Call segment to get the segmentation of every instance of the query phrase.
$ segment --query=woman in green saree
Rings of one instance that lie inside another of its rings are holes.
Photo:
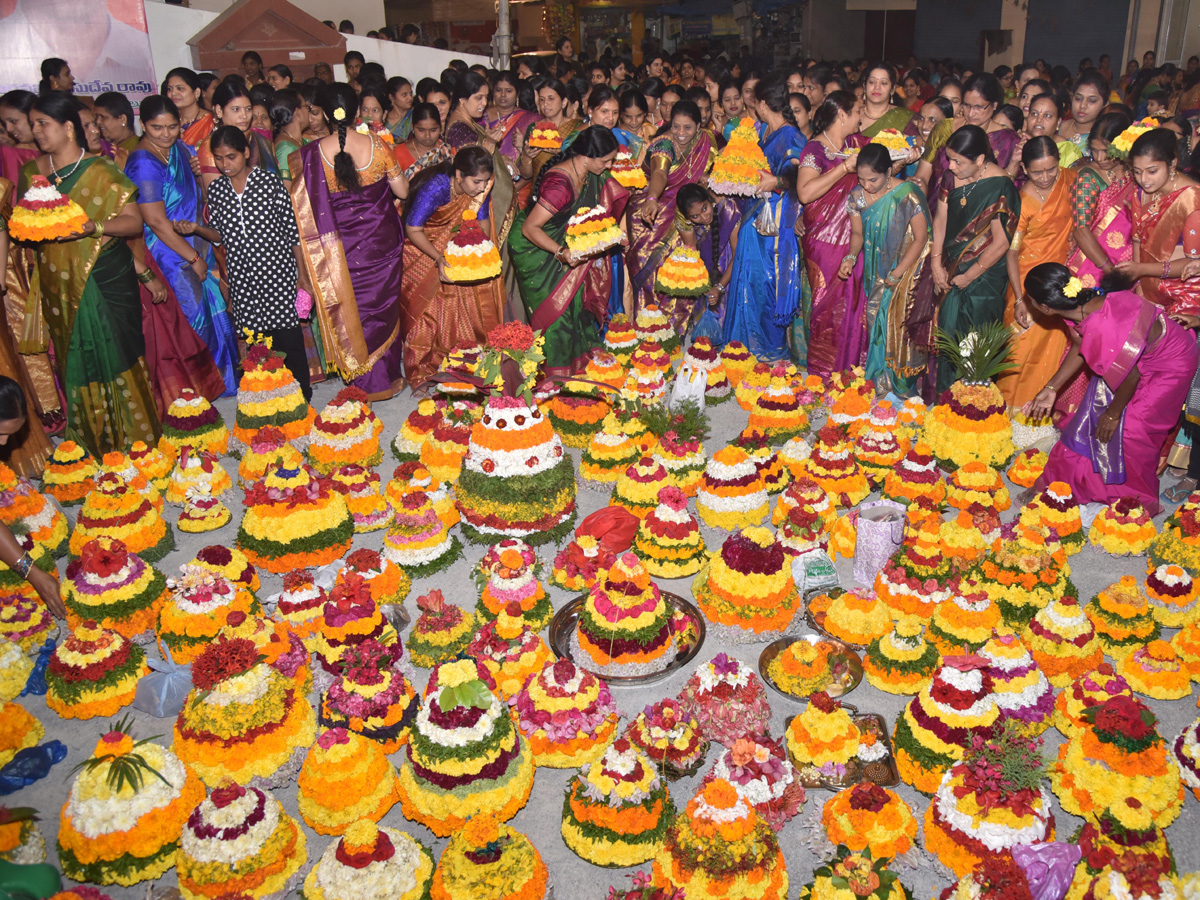
[[[859,183],[847,199],[852,229],[849,253],[838,274],[843,280],[851,275],[856,257],[862,253],[864,291],[849,300],[857,306],[846,311],[843,339],[850,344],[852,357],[865,366],[866,377],[874,381],[878,388],[906,396],[915,393],[917,377],[926,365],[926,351],[911,340],[906,327],[918,279],[928,257],[931,216],[923,191],[911,183],[891,177],[892,162],[888,150],[879,144],[869,144],[860,151],[856,164]]]
[[[896,89],[896,73],[892,66],[885,62],[879,62],[870,66],[865,72],[862,83],[865,91],[861,119],[860,133],[872,140],[881,130],[892,129],[913,135],[917,132],[913,123],[914,113],[903,106],[892,105]]]
[[[962,337],[982,324],[1003,321],[1007,283],[1006,256],[1020,217],[1021,202],[1019,190],[997,162],[987,133],[979,126],[965,125],[951,136],[945,147],[949,168],[934,215],[931,271],[935,288],[943,297],[934,314],[927,319],[949,335]],[[955,374],[949,365],[936,366],[936,390],[938,394],[950,387]],[[930,345],[926,334],[922,344]]]
[[[546,374],[558,375],[579,372],[586,364],[589,352],[600,345],[601,325],[605,322],[614,268],[605,255],[592,259],[575,259],[564,243],[569,219],[581,208],[603,205],[618,222],[622,220],[629,195],[608,173],[618,149],[618,141],[609,129],[594,125],[580,132],[571,145],[550,159],[534,186],[532,203],[516,216],[509,238],[510,257],[531,328],[545,331]]]
[[[136,188],[110,161],[85,151],[82,125],[73,100],[67,95],[48,94],[36,100],[31,117],[34,136],[43,154],[23,166],[18,190],[22,197],[35,176],[42,175],[83,208],[89,220],[83,230],[62,240],[38,244],[29,303],[41,303],[49,336],[33,325],[22,336],[21,351],[44,352],[50,339],[54,344],[56,362],[67,402],[66,438],[80,442],[96,457],[113,450],[125,450],[137,440],[153,445],[160,435],[160,426],[145,364],[141,306],[132,253],[126,238],[142,236],[143,222],[135,200]],[[26,322],[38,323],[38,316],[27,315]]]

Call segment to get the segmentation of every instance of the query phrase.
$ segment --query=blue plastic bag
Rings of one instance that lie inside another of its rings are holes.
[[[43,744],[18,751],[12,760],[0,769],[0,795],[7,795],[30,785],[48,775],[52,766],[65,759],[68,751],[66,745],[58,740],[50,740]]]
[[[39,650],[32,670],[22,691],[20,696],[29,695],[43,696],[49,691],[45,678],[45,673],[56,646],[54,638],[48,638]]]
[[[714,312],[705,306],[704,311],[687,332],[684,342],[685,346],[690,346],[697,338],[704,337],[708,338],[714,347],[719,348],[724,345],[722,326]]]

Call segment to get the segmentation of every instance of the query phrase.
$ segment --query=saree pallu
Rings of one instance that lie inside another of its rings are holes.
[[[1092,374],[1085,400],[1051,452],[1044,474],[1045,481],[1063,481],[1070,485],[1077,501],[1109,503],[1126,496],[1138,499],[1152,516],[1160,512],[1158,465],[1163,446],[1176,427],[1200,355],[1194,335],[1169,319],[1159,307],[1129,291],[1108,293],[1102,308],[1084,319],[1076,328],[1081,336],[1081,353]],[[1116,433],[1106,445],[1095,436],[1097,421],[1111,403],[1112,396],[1136,365],[1141,377],[1137,387],[1122,413]],[[1162,333],[1156,342],[1148,345],[1148,336],[1155,322],[1161,323]]]
[[[1001,222],[1006,244],[1010,243],[1017,226],[1021,205],[1019,192],[1007,176],[993,176],[970,184],[963,188],[955,188],[942,196],[947,205],[947,222],[942,261],[950,280],[966,271],[992,243],[991,223],[995,218]],[[997,262],[964,288],[951,287],[940,300],[932,319],[941,330],[952,336],[962,336],[984,323],[1002,321],[1007,277],[1005,256],[1001,255]],[[934,378],[936,396],[947,390],[956,378],[952,365],[938,364],[929,366]],[[929,346],[932,335],[928,335],[918,343]]]
[[[113,450],[125,450],[138,439],[153,445],[160,435],[160,425],[142,354],[144,349],[137,281],[130,247],[123,239],[90,237],[68,242],[39,244],[36,261],[29,305],[41,304],[67,401],[66,438],[78,441],[97,457]],[[88,158],[57,187],[80,205],[94,222],[106,221],[134,199],[136,189],[108,159]],[[46,335],[37,333],[35,319],[27,315],[23,344],[39,350]],[[23,182],[38,174],[35,163],[28,164],[22,172]]]
[[[835,370],[857,364],[857,359],[845,345],[844,322],[846,314],[863,290],[861,258],[856,262],[850,277],[844,280],[838,278],[838,270],[849,249],[851,234],[851,223],[847,203],[850,192],[859,184],[856,173],[848,173],[840,178],[823,196],[805,205],[803,212],[805,231],[801,244],[812,298],[808,321],[807,365],[812,373],[825,376]],[[822,174],[843,163],[845,154],[831,157],[820,143],[813,142],[806,150],[800,165],[812,165]],[[862,147],[867,141],[860,134],[847,140],[847,147]]]
[[[1112,265],[1129,261],[1132,257],[1132,221],[1129,205],[1135,185],[1133,179],[1127,176],[1112,182],[1100,192],[1095,201],[1089,226]],[[1104,274],[1103,270],[1094,263],[1079,249],[1075,248],[1068,257],[1067,264],[1073,275],[1079,278],[1089,288],[1098,286]]]
[[[846,342],[856,344],[848,350],[865,365],[866,377],[874,381],[879,389],[907,396],[915,391],[916,378],[927,363],[926,349],[912,342],[905,326],[912,305],[918,277],[928,259],[931,222],[928,206],[920,189],[907,182],[901,182],[883,197],[861,211],[863,237],[863,292],[850,299],[856,304],[848,313]],[[925,223],[925,247],[914,264],[899,275],[897,285],[891,287],[883,281],[917,239],[912,222],[916,216],[923,216]]]
[[[23,330],[28,303],[33,250],[10,241],[8,258],[4,260],[6,292],[4,296],[4,312],[14,353],[14,360],[21,373],[19,380],[26,392],[29,409],[38,416],[63,412],[63,402],[49,351],[28,354],[16,353],[15,349]],[[16,193],[16,182],[0,177],[0,217],[6,220],[10,217]],[[31,312],[41,320],[42,314],[38,307]]]
[[[1068,338],[1064,321],[1060,316],[1047,316],[1029,307],[1031,325],[1025,330],[1016,325],[1014,307],[1018,298],[1024,295],[1024,278],[1035,265],[1048,262],[1065,263],[1069,252],[1072,226],[1071,193],[1078,173],[1060,169],[1055,184],[1043,204],[1036,197],[1022,196],[1022,209],[1012,247],[1018,251],[1019,284],[1007,286],[1004,323],[1015,330],[1010,360],[1016,367],[997,378],[997,384],[1008,406],[1014,409],[1022,408],[1035,397],[1055,373],[1067,349]]]
[[[932,162],[933,170],[931,175],[928,193],[931,209],[934,210],[944,191],[953,185],[953,177],[948,168],[948,157],[945,150],[945,143],[954,131],[949,131]],[[1007,168],[1012,159],[1015,148],[1020,139],[1016,131],[1006,128],[986,132],[997,164],[1002,168]],[[943,120],[935,129],[940,128],[944,123],[952,120]]]
[[[407,178],[411,179],[425,169],[453,159],[454,153],[453,149],[446,143],[440,141],[435,147],[420,156],[413,156],[406,143],[400,143],[393,146],[393,156]]]
[[[484,345],[489,332],[502,323],[505,299],[503,278],[499,276],[479,284],[467,285],[442,282],[435,262],[410,241],[403,248],[404,261],[401,298],[404,370],[410,384],[416,391],[437,371],[443,359],[454,347]],[[472,206],[472,197],[462,195],[436,210],[422,225],[426,236],[438,252],[443,254],[449,242],[462,225],[462,213]],[[498,239],[489,217],[479,222],[494,243]]]
[[[1140,242],[1140,262],[1161,263],[1183,257],[1185,240],[1190,244],[1197,243],[1195,234],[1188,235],[1187,231],[1194,226],[1184,226],[1190,216],[1200,212],[1200,186],[1190,185],[1175,191],[1160,200],[1158,204],[1145,204],[1139,189],[1134,191],[1130,200],[1134,240]],[[1142,277],[1138,282],[1143,296],[1167,310],[1168,315],[1178,313],[1193,315],[1200,314],[1200,279],[1163,279],[1155,277]]]
[[[910,128],[913,124],[914,115],[912,111],[901,107],[894,107],[869,126],[861,130],[861,134],[868,139],[872,139],[884,129],[894,129],[906,134],[916,134],[915,126]]]
[[[217,277],[217,260],[210,243],[196,235],[182,238],[206,263],[208,271],[202,282],[182,257],[162,241],[150,226],[146,224],[143,237],[148,253],[155,261],[191,327],[207,347],[222,376],[226,396],[237,392],[237,343],[227,305]],[[166,164],[145,149],[130,154],[125,173],[138,187],[138,203],[163,202],[168,219],[199,222],[203,204],[189,163],[190,153],[181,142],[176,142],[172,147]]]
[[[546,374],[559,375],[580,372],[586,365],[589,352],[600,345],[600,324],[605,322],[613,277],[613,267],[608,255],[589,259],[573,267],[564,266],[551,254],[531,243],[521,231],[528,212],[518,212],[509,235],[510,258],[527,316],[532,329],[545,331]],[[564,186],[561,205],[556,198],[557,209],[542,229],[552,240],[563,244],[568,221],[578,207],[603,203],[618,220],[624,213],[629,193],[610,177],[589,174],[577,196],[569,198],[570,186]]]
[[[209,113],[205,113],[182,130],[180,139],[195,150],[199,148],[211,134],[215,126],[214,117]]]
[[[505,134],[496,147],[499,152],[511,166],[515,167],[517,162],[518,154],[515,143],[515,138],[518,133],[524,134],[530,127],[539,120],[538,114],[527,110],[517,109],[508,115],[490,119],[485,116],[483,127],[489,131],[499,126],[505,128]]]
[[[708,133],[699,132],[687,150],[675,153],[676,159],[670,163],[653,150],[648,165],[650,169],[667,163],[667,183],[658,201],[658,212],[653,222],[647,225],[640,213],[649,198],[648,191],[639,191],[629,201],[629,222],[630,244],[624,255],[628,269],[635,303],[635,314],[650,303],[656,303],[667,316],[673,328],[681,331],[694,305],[694,298],[676,298],[655,292],[655,279],[660,266],[674,248],[676,229],[676,195],[683,185],[702,181],[711,163],[712,143]]]
[[[398,340],[400,315],[399,299],[402,269],[402,237],[401,224],[386,177],[362,186],[361,191],[331,191],[316,142],[299,150],[300,177],[293,179],[291,192],[299,226],[303,256],[315,293],[314,311],[328,368],[367,392],[371,399],[387,399],[402,387],[402,346]]]

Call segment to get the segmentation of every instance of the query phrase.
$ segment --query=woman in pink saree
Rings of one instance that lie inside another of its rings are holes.
[[[811,116],[815,138],[807,143],[800,157],[797,190],[803,209],[804,232],[801,243],[811,294],[811,303],[807,309],[807,367],[812,374],[825,375],[859,361],[848,362],[850,355],[842,333],[845,314],[863,292],[861,259],[854,259],[850,277],[839,279],[839,270],[849,251],[852,227],[847,202],[850,193],[858,184],[855,151],[868,141],[858,133],[860,116],[853,93],[833,90]]]
[[[683,185],[702,181],[711,164],[713,144],[710,135],[701,128],[701,114],[695,103],[685,100],[676,103],[672,109],[669,132],[655,141],[646,153],[647,189],[634,195],[629,202],[630,245],[625,255],[635,302],[635,311],[639,311],[648,304],[655,303],[665,312],[674,328],[682,333],[695,302],[692,298],[672,298],[655,292],[655,278],[658,270],[675,243],[672,239],[676,230],[676,195]]]
[[[1058,371],[1027,408],[1033,416],[1049,414],[1061,389],[1086,365],[1092,375],[1083,401],[1051,452],[1040,483],[1059,481],[1069,484],[1078,502],[1107,504],[1129,496],[1139,501],[1152,516],[1160,512],[1158,464],[1162,447],[1178,423],[1200,354],[1193,334],[1166,316],[1162,308],[1128,290],[1114,289],[1129,283],[1111,275],[1098,288],[1087,288],[1062,264],[1047,263],[1034,267],[1025,279],[1025,292],[1036,309],[1046,315],[1062,317],[1070,327],[1072,348]]]

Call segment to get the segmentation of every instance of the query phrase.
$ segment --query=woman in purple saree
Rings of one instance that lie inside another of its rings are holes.
[[[1032,416],[1045,416],[1053,407],[1058,393],[1085,364],[1092,374],[1084,400],[1051,452],[1041,482],[1067,482],[1079,502],[1107,504],[1127,496],[1138,500],[1152,516],[1160,512],[1158,466],[1160,451],[1177,424],[1200,354],[1193,334],[1167,317],[1163,309],[1130,291],[1087,288],[1063,264],[1047,263],[1034,267],[1026,277],[1024,290],[1040,313],[1064,317],[1072,332],[1072,348],[1059,370],[1028,407]]]
[[[402,230],[393,199],[408,197],[408,182],[385,142],[374,134],[363,135],[350,128],[358,102],[350,85],[336,83],[320,89],[318,100],[336,132],[294,152],[288,166],[303,176],[293,180],[292,193],[305,258],[314,292],[314,314],[319,317],[321,336],[329,368],[365,391],[371,400],[388,399],[404,387],[399,301],[402,266]]]
[[[659,268],[676,243],[673,239],[676,231],[676,195],[683,185],[702,181],[711,164],[712,142],[708,133],[702,130],[700,112],[695,103],[684,100],[675,104],[672,110],[669,133],[655,140],[646,154],[648,185],[645,191],[634,194],[629,203],[630,244],[625,256],[635,300],[635,313],[651,303],[657,303],[677,331],[681,331],[695,303],[691,298],[672,298],[655,292],[655,278]]]
[[[833,90],[811,116],[816,137],[807,143],[800,157],[797,191],[803,207],[804,232],[801,244],[812,297],[807,314],[807,368],[813,374],[826,375],[844,364],[843,322],[846,311],[863,291],[861,261],[855,261],[850,277],[843,280],[837,276],[843,260],[847,258],[851,237],[851,223],[847,203],[848,194],[859,184],[854,163],[856,150],[867,142],[858,132],[860,116],[853,93]]]

